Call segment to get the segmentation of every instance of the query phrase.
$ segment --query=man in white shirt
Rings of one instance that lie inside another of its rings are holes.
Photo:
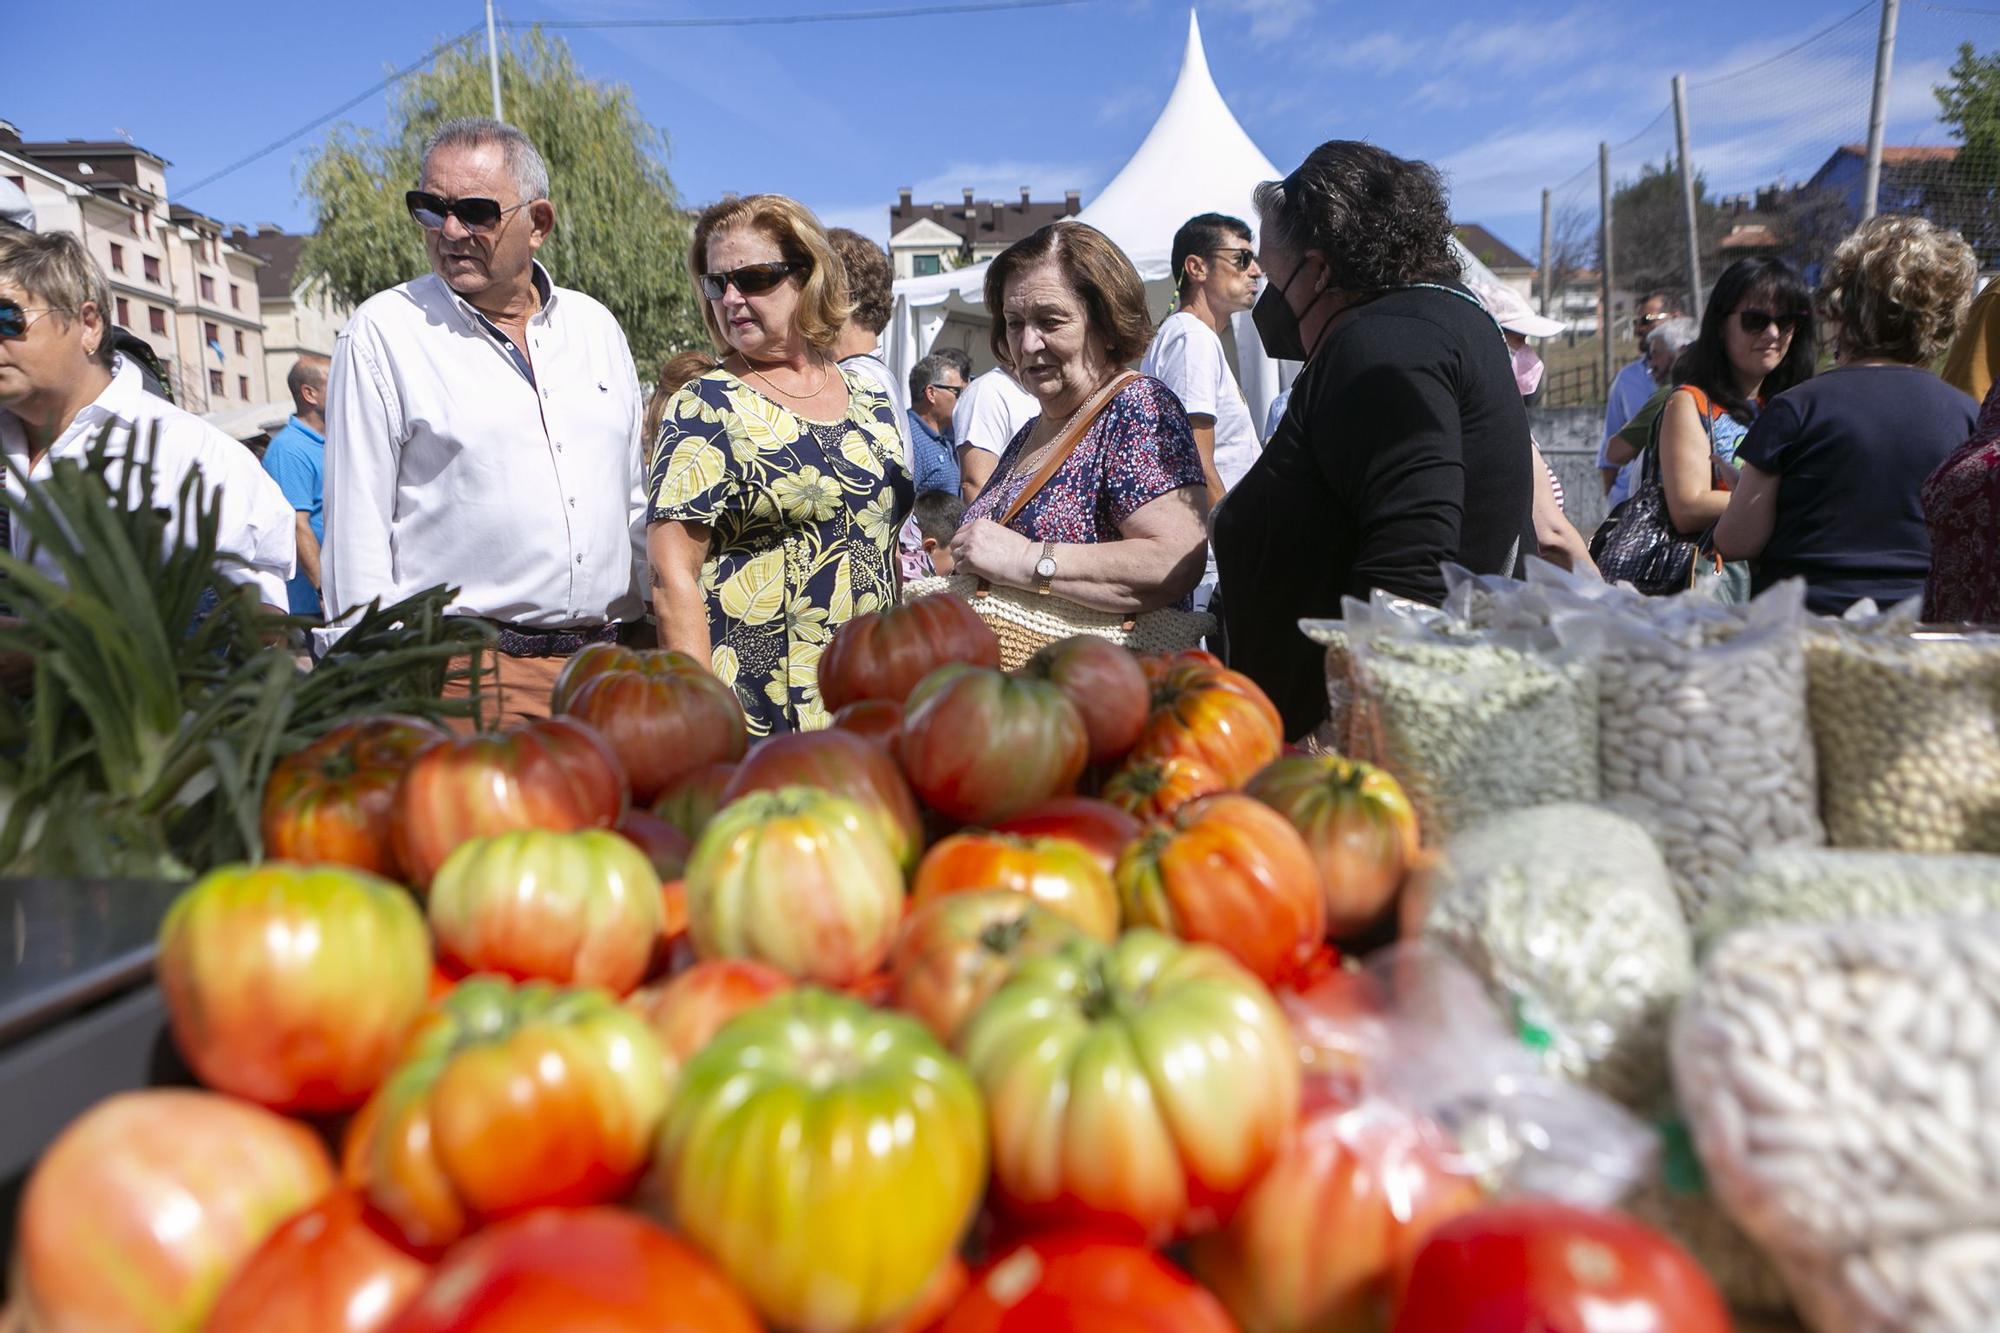
[[[1600,446],[1598,464],[1605,488],[1608,508],[1628,498],[1635,475],[1634,469],[1614,464],[1608,454],[1611,442],[1655,392],[1657,387],[1648,362],[1648,337],[1657,328],[1680,314],[1672,297],[1656,292],[1641,300],[1633,316],[1633,330],[1639,353],[1639,359],[1623,367],[1608,390],[1604,436]]]
[[[588,295],[556,287],[533,256],[556,225],[543,160],[521,131],[481,116],[446,122],[427,143],[419,189],[406,195],[410,214],[423,231],[433,273],[379,294],[359,307],[338,339],[329,383],[322,576],[329,623],[322,644],[340,635],[338,619],[378,598],[386,603],[439,583],[457,587],[449,612],[486,620],[500,631],[497,680],[485,686],[500,721],[546,715],[549,689],[565,658],[587,643],[614,641],[621,625],[642,618],[646,507],[641,394],[627,342],[612,314]]]
[[[207,489],[200,499],[218,503],[223,573],[236,583],[251,587],[263,603],[282,615],[288,601],[285,585],[294,568],[293,514],[285,496],[246,447],[191,414],[144,390],[137,366],[110,351],[109,292],[105,277],[74,235],[0,228],[0,464],[7,492],[17,498],[50,477],[55,460],[83,461],[101,434],[110,427],[111,483],[117,484],[121,460],[152,454],[154,506],[172,511],[188,474],[199,473]],[[30,533],[0,510],[0,542],[17,558],[30,553]],[[35,553],[36,566],[58,581],[63,572],[45,550]],[[175,524],[169,524],[166,541],[175,541]]]
[[[1041,413],[1040,403],[1001,366],[971,379],[953,412],[953,436],[961,477],[961,499],[968,505],[980,494],[1001,456],[1018,432]]]

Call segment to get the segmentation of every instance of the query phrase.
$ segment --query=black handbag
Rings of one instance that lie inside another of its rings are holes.
[[[1630,497],[1616,506],[1592,536],[1590,554],[1606,582],[1627,582],[1646,595],[1667,595],[1687,590],[1693,584],[1696,555],[1702,539],[1681,535],[1672,523],[1660,474],[1658,444],[1650,442],[1643,456],[1641,475]]]

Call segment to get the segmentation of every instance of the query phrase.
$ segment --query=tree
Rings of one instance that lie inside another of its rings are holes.
[[[1950,82],[1933,88],[1940,107],[1940,120],[1949,127],[1960,148],[1950,163],[1913,163],[1884,171],[1880,198],[1886,212],[1901,199],[1921,200],[1921,211],[1940,225],[1956,228],[1975,249],[1984,268],[2000,264],[2000,218],[1994,214],[2000,200],[2000,53],[1980,55],[1970,43],[1963,43],[1950,72]]]
[[[683,261],[692,229],[664,164],[666,135],[640,118],[628,87],[591,82],[579,73],[565,43],[534,30],[505,44],[501,54],[503,103],[510,121],[530,135],[547,162],[557,227],[538,255],[559,283],[599,298],[620,320],[644,381],[665,356],[708,342]],[[403,193],[417,184],[424,140],[445,119],[491,112],[489,76],[483,51],[469,43],[451,48],[430,69],[402,83],[385,133],[338,126],[304,168],[302,190],[315,207],[316,231],[300,257],[306,273],[324,277],[337,297],[353,304],[429,270],[419,231],[404,209]]]
[[[1670,158],[1661,165],[1645,164],[1637,180],[1619,183],[1613,198],[1614,278],[1621,289],[1637,293],[1667,291],[1686,301],[1690,288],[1687,272],[1686,212],[1679,172]],[[1697,234],[1701,239],[1701,262],[1705,278],[1715,272],[1719,209],[1706,198],[1704,179],[1698,171],[1694,179]]]
[[[1597,262],[1597,221],[1594,212],[1580,203],[1571,202],[1555,210],[1551,220],[1550,252],[1547,258],[1547,293],[1537,288],[1537,302],[1546,297],[1545,314],[1561,319],[1564,292],[1575,279]]]

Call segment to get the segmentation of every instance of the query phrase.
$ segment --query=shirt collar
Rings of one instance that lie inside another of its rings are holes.
[[[292,415],[289,419],[288,424],[289,428],[297,431],[317,443],[324,444],[324,435],[305,424],[298,416]]]
[[[531,278],[540,299],[539,310],[529,318],[529,323],[549,322],[558,297],[558,292],[544,267],[537,261],[531,261]],[[459,311],[468,324],[477,329],[485,317],[460,295],[440,276],[433,272],[431,279],[435,286]]]
[[[949,431],[939,432],[932,429],[925,420],[914,408],[906,409],[906,415],[911,429],[922,434],[925,438],[943,443],[949,443]]]
[[[92,402],[82,408],[51,445],[44,461],[71,454],[80,443],[95,439],[102,427],[112,423],[130,427],[139,419],[138,412],[146,395],[138,368],[121,354],[115,354],[111,367],[112,380]],[[13,414],[0,410],[0,417],[5,417],[6,429],[0,431],[0,441],[14,466],[25,466],[27,446],[25,432]]]

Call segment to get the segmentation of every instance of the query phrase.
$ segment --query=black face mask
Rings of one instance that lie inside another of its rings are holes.
[[[1266,352],[1272,359],[1305,361],[1308,355],[1300,328],[1300,316],[1294,313],[1285,298],[1290,286],[1306,268],[1303,259],[1282,287],[1267,285],[1252,309],[1252,321]]]

